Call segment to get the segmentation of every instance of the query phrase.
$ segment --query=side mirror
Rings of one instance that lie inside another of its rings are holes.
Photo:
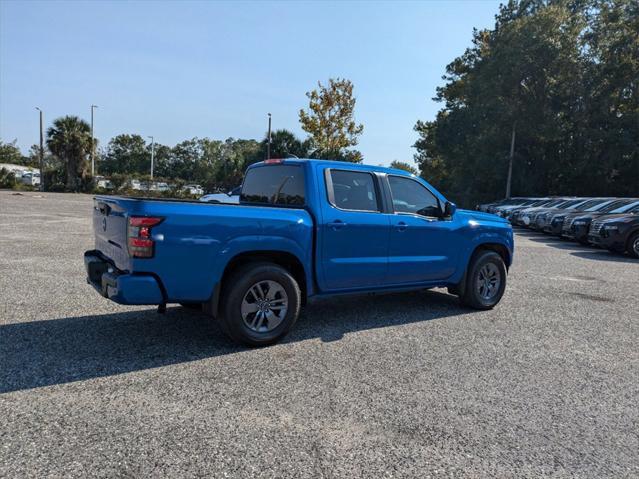
[[[452,217],[456,211],[456,206],[454,203],[447,201],[444,206],[444,210],[443,215],[445,217]]]

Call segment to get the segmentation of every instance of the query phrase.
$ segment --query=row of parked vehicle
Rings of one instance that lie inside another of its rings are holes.
[[[564,197],[526,198],[507,198],[493,203],[477,205],[478,210],[498,215],[509,220],[512,225],[524,227],[576,241],[582,244],[588,244],[621,253],[626,253],[635,258],[639,258],[639,198],[598,198]]]

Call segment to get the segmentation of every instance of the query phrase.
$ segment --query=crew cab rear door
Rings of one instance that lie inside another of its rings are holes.
[[[318,226],[320,230],[318,242],[319,269],[321,273],[322,289],[332,291],[383,286],[386,278],[389,234],[389,219],[387,215],[382,214],[382,198],[377,176],[368,171],[344,168],[320,168],[318,172],[324,180],[319,186],[325,190],[319,193],[324,199],[321,203],[322,216]]]

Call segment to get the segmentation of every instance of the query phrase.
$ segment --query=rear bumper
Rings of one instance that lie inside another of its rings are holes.
[[[151,274],[130,274],[120,271],[97,250],[92,250],[84,253],[84,261],[87,274],[87,282],[93,286],[102,296],[120,304],[135,305],[158,305],[166,302],[158,280]]]

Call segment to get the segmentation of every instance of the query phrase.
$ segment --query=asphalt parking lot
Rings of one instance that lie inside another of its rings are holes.
[[[492,312],[461,310],[455,298],[442,291],[312,300],[285,342],[265,349],[244,349],[230,343],[212,320],[174,305],[162,316],[150,307],[121,307],[102,298],[86,284],[81,253],[92,246],[91,196],[0,192],[0,477],[162,477],[497,477],[639,477],[639,261],[529,232],[517,233],[515,260],[504,299]]]

